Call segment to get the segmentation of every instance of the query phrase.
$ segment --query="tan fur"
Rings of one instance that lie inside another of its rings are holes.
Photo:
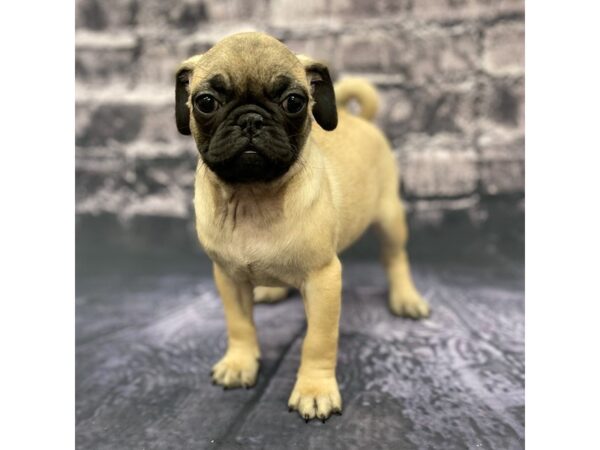
[[[289,399],[289,407],[297,410],[306,419],[318,417],[324,420],[333,412],[341,411],[342,403],[335,375],[341,298],[341,265],[337,255],[360,237],[369,225],[375,225],[382,236],[384,262],[390,281],[390,308],[394,313],[415,318],[428,316],[428,306],[413,286],[405,247],[407,232],[403,209],[398,196],[398,173],[396,163],[387,140],[373,124],[350,114],[340,107],[338,127],[333,131],[325,132],[315,123],[305,132],[310,133],[300,158],[282,178],[266,184],[226,185],[200,161],[196,173],[194,202],[198,237],[203,247],[214,263],[215,281],[224,305],[229,339],[227,353],[213,369],[213,380],[227,388],[255,384],[258,367],[256,360],[260,353],[252,316],[253,295],[272,300],[285,296],[288,288],[298,288],[302,293],[308,324],[297,381]],[[227,38],[204,55],[184,62],[194,68],[190,83],[190,92],[209,74],[217,70],[235,78],[233,85],[263,84],[282,67],[294,74],[298,81],[308,87],[304,67],[309,59],[295,56],[276,40],[258,33],[246,33]],[[368,82],[355,80],[340,85],[342,104],[354,97],[367,110],[364,115],[373,117],[378,100],[374,89]],[[192,117],[190,126],[194,135],[200,133]]]
[[[366,80],[361,78],[345,78],[335,85],[335,89],[336,101],[339,107],[346,108],[352,100],[357,101],[360,107],[360,117],[370,121],[375,118],[379,105],[379,99],[376,91],[372,84]]]

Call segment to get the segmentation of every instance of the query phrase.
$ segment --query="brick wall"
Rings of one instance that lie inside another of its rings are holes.
[[[338,77],[348,74],[365,76],[376,84],[384,101],[377,120],[392,141],[403,176],[402,189],[413,227],[441,223],[449,215],[460,213],[475,225],[490,220],[487,207],[500,199],[522,213],[524,192],[524,12],[523,0],[189,0],[76,0],[76,154],[78,218],[111,217],[124,224],[139,220],[163,218],[191,222],[193,174],[197,156],[192,139],[177,135],[173,115],[173,72],[179,61],[205,50],[226,34],[247,30],[263,30],[279,38],[295,51],[326,60]]]

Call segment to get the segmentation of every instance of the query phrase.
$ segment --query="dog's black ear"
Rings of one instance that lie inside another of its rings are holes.
[[[175,104],[175,115],[177,128],[180,133],[184,135],[191,135],[190,124],[190,111],[188,103],[190,93],[189,89],[189,85],[194,68],[198,61],[201,55],[199,55],[188,59],[180,65],[176,73]]]
[[[311,95],[314,101],[312,112],[313,116],[317,122],[324,130],[329,131],[334,130],[337,126],[338,121],[335,94],[332,80],[326,65],[322,63],[314,61],[301,55],[297,55],[304,65],[311,91]]]

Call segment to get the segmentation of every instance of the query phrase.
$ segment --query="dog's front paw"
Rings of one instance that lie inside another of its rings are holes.
[[[259,362],[255,352],[240,350],[229,350],[221,360],[213,366],[211,373],[213,383],[218,384],[226,388],[230,388],[243,387],[248,388],[252,386],[256,383],[259,366]]]
[[[342,401],[335,376],[317,376],[299,375],[294,388],[289,398],[288,405],[290,411],[297,410],[301,417],[307,422],[311,419],[316,417],[324,422],[332,414],[341,414],[342,406]]]
[[[430,308],[428,304],[420,295],[416,290],[403,290],[391,294],[389,304],[390,304],[390,308],[394,314],[405,317],[416,319],[428,317],[430,314]]]

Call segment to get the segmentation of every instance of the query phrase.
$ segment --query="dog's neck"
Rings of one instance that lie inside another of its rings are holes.
[[[222,181],[202,163],[199,166],[197,176],[202,177],[204,183],[210,193],[215,214],[223,224],[233,221],[232,226],[239,220],[259,220],[263,222],[273,222],[282,216],[299,215],[313,204],[318,196],[323,177],[324,167],[322,156],[309,138],[302,151],[300,157],[285,175],[278,179],[267,183],[249,183],[229,184]],[[293,198],[295,201],[286,201]]]

